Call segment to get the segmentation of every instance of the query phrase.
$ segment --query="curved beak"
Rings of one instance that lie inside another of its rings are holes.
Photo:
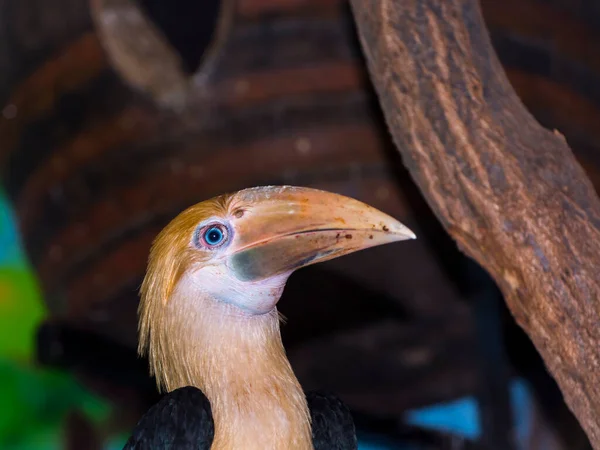
[[[240,203],[244,211],[243,217],[235,220],[236,235],[227,253],[227,266],[240,281],[257,281],[283,274],[289,274],[299,268],[328,260],[374,246],[416,238],[413,232],[394,218],[364,203],[338,194],[307,188],[285,187],[265,187],[242,191],[237,194],[235,201]]]

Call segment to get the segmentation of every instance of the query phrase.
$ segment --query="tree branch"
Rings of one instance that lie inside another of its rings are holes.
[[[600,344],[600,203],[591,184],[560,133],[543,129],[526,110],[511,87],[493,49],[476,0],[352,0],[353,9],[372,78],[393,137],[406,165],[439,219],[461,248],[489,271],[500,287],[515,318],[529,335],[559,384],[568,404],[578,418],[596,449],[600,449],[600,360],[597,355]]]

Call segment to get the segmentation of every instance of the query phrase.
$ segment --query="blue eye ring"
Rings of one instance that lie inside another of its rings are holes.
[[[221,246],[226,243],[229,236],[229,232],[228,228],[224,225],[219,223],[214,223],[205,226],[198,230],[197,237],[197,241],[202,247],[210,249],[215,249]]]

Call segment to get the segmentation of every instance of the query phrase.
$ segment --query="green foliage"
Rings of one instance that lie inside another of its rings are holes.
[[[46,314],[35,280],[30,271],[22,266],[0,267],[0,356],[23,361],[30,360],[34,347],[35,332],[40,322]]]
[[[34,346],[35,329],[46,313],[36,281],[21,250],[14,218],[4,196],[0,192],[0,357],[6,357],[25,361],[30,360]]]
[[[85,390],[70,374],[38,368],[33,365],[33,356],[37,326],[47,314],[37,283],[21,250],[13,217],[4,197],[0,192],[0,403],[0,450],[50,450],[62,448],[64,421],[69,412],[76,409],[83,412],[96,421],[106,420],[111,410],[104,402]]]
[[[110,409],[106,404],[89,393],[70,376],[64,373],[38,369],[4,359],[0,359],[0,396],[2,403],[0,410],[0,448],[7,448],[11,446],[18,448],[33,448],[34,442],[38,439],[47,444],[50,437],[52,442],[59,442],[62,431],[62,425],[68,412],[77,409],[83,412],[96,421],[102,421],[107,419]]]

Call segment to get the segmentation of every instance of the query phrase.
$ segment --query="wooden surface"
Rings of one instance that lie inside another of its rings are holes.
[[[600,448],[600,428],[598,418],[600,407],[600,361],[597,356],[600,345],[600,260],[600,203],[591,183],[559,132],[543,129],[525,108],[510,85],[492,47],[477,0],[353,0],[352,5],[373,81],[395,142],[406,165],[438,218],[464,251],[486,268],[498,283],[515,318],[530,336],[561,388],[567,402],[582,424],[595,448]]]

